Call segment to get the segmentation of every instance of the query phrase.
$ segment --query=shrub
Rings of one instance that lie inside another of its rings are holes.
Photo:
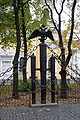
[[[26,82],[24,82],[21,80],[19,80],[19,82],[18,87],[19,91],[24,92],[29,91],[29,90],[31,86],[31,82],[29,78]]]

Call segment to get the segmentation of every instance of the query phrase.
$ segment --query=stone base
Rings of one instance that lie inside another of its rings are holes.
[[[31,107],[49,107],[58,105],[58,103],[48,103],[44,104],[39,103],[35,104],[31,104]]]

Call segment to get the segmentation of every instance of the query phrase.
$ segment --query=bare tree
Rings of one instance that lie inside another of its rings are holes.
[[[76,0],[73,0],[72,11],[71,19],[71,23],[70,36],[68,42],[68,47],[67,45],[68,49],[68,54],[66,58],[65,55],[65,48],[63,44],[63,39],[61,31],[61,16],[62,14],[65,1],[66,0],[62,0],[61,3],[61,7],[60,11],[57,9],[56,4],[57,1],[55,0],[50,1],[52,0],[49,1],[52,2],[53,8],[48,4],[47,0],[45,0],[45,3],[49,10],[50,10],[50,14],[52,14],[50,16],[52,20],[54,26],[58,34],[59,40],[59,45],[61,52],[60,56],[61,58],[61,69],[60,73],[61,77],[61,97],[64,98],[65,98],[67,93],[66,88],[67,88],[66,77],[66,69],[69,63],[70,59],[72,55],[72,52],[71,47],[73,35],[74,25],[74,15],[76,3]],[[59,22],[58,28],[55,22],[53,16],[53,10],[54,8],[54,10],[55,10],[58,16],[58,24]]]

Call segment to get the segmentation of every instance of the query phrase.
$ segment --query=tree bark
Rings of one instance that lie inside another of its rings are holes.
[[[15,19],[16,30],[17,42],[16,51],[13,62],[13,94],[12,95],[14,99],[17,99],[19,97],[18,88],[18,61],[20,50],[21,43],[20,38],[20,31],[19,18],[19,8],[18,10],[19,6],[19,0],[17,1],[18,0],[13,0],[14,9]]]
[[[63,49],[65,48],[61,49],[62,58],[61,65],[61,69],[60,73],[61,77],[61,98],[66,98],[67,94],[67,88],[66,75],[66,70],[65,57],[65,49]]]
[[[23,73],[23,82],[26,82],[27,78],[26,70],[27,62],[26,58],[27,54],[27,47],[26,34],[25,22],[24,17],[25,19],[24,15],[23,2],[23,0],[21,0],[21,4],[22,8],[21,10],[22,16],[22,32],[23,36],[24,50],[24,60]]]
[[[60,73],[61,77],[61,96],[59,97],[63,98],[66,98],[67,96],[67,89],[66,76],[66,70],[61,69]]]

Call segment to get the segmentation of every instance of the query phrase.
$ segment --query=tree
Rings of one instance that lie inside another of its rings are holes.
[[[20,2],[21,7],[20,8],[21,14],[20,18],[21,16],[21,32],[22,30],[21,35],[23,39],[24,49],[24,59],[25,57],[24,62],[25,60],[24,64],[23,69],[24,67],[23,72],[23,81],[26,82],[27,78],[26,71],[27,59],[26,61],[27,51],[27,45],[28,41],[26,35],[30,34],[28,33],[29,31],[28,29],[29,25],[31,26],[32,25],[30,24],[34,24],[34,28],[37,27],[38,23],[40,25],[42,20],[38,20],[38,18],[36,18],[32,19],[31,10],[30,9],[32,4],[32,8],[33,6],[35,10],[34,11],[35,16],[39,17],[37,16],[41,14],[37,13],[40,11],[40,6],[39,8],[40,1],[35,2],[37,1],[31,2],[31,0],[27,0],[26,4],[25,5],[25,0],[21,0],[21,4]],[[33,31],[32,26],[30,29],[30,31]],[[31,22],[32,20],[32,23],[29,23]],[[28,32],[26,32],[27,30],[28,30]],[[28,17],[25,17],[26,16]]]
[[[23,69],[24,67],[23,72],[23,80],[25,83],[27,79],[26,72],[26,67],[27,63],[26,59],[27,53],[27,49],[28,45],[26,44],[30,43],[31,44],[27,39],[26,35],[27,37],[29,33],[29,30],[32,31],[37,27],[41,26],[39,25],[43,23],[42,22],[44,23],[45,21],[45,24],[48,16],[47,14],[47,10],[43,9],[45,10],[41,10],[41,7],[39,6],[40,4],[40,0],[32,2],[30,1],[32,0],[27,0],[26,4],[24,4],[25,2],[24,1],[26,0],[22,1],[24,0],[21,0],[21,5],[20,9],[21,13],[21,31],[22,29],[21,35],[23,39],[24,49],[24,59],[25,57],[24,62],[25,60],[24,64]],[[31,15],[31,10],[30,12],[31,4],[34,9],[34,13],[36,17],[35,16],[33,20],[33,17],[32,19],[33,15]],[[32,29],[32,25],[33,23],[34,27]],[[28,18],[25,17],[26,15],[27,17]]]
[[[17,2],[16,0],[12,1],[14,0],[9,0],[3,1],[1,0],[0,3],[0,10],[1,8],[0,13],[2,19],[0,21],[0,25],[1,23],[0,28],[1,26],[0,33],[0,44],[1,44],[3,48],[10,47],[14,46],[15,48],[15,44],[16,46],[16,51],[13,63],[14,68],[13,66],[13,98],[17,98],[19,97],[18,92],[18,61],[20,50],[20,43],[21,45],[20,36],[20,31],[19,18],[18,13],[19,15],[19,9],[18,11],[19,3],[20,1]],[[16,40],[17,37],[17,41]],[[17,46],[16,44],[17,43]]]
[[[55,0],[50,1],[51,5],[53,5],[55,11],[58,17],[58,28],[57,26],[54,19],[54,15],[52,7],[51,8],[50,4],[48,4],[47,0],[45,0],[45,3],[49,10],[51,15],[50,16],[52,20],[52,22],[58,34],[59,40],[59,45],[61,52],[60,56],[61,60],[61,69],[60,73],[61,77],[61,97],[64,98],[65,98],[67,94],[65,93],[67,93],[66,88],[67,88],[66,77],[66,69],[69,63],[70,59],[72,55],[72,51],[71,47],[73,35],[74,25],[74,15],[76,3],[76,0],[73,0],[72,7],[71,23],[70,33],[70,37],[69,38],[67,48],[68,46],[68,53],[66,58],[65,52],[65,48],[63,43],[63,39],[61,30],[61,26],[62,22],[61,23],[62,17],[61,16],[63,11],[65,0],[61,1]],[[60,3],[60,11],[58,7],[56,7],[56,3],[57,4]],[[69,0],[68,1],[69,3]]]
[[[16,31],[17,41],[16,52],[14,57],[13,66],[13,98],[15,98],[15,99],[19,97],[18,90],[18,61],[20,50],[21,44],[20,33],[20,29],[19,16],[19,6],[20,8],[19,4],[20,6],[20,0],[16,1],[18,0],[13,0],[14,11],[15,19]]]
[[[42,16],[42,15],[41,11],[42,13],[41,7],[39,7],[40,0],[36,1],[36,0],[35,1],[28,4],[29,0],[25,1],[26,0],[11,0],[3,1],[1,0],[0,9],[1,9],[0,13],[2,17],[2,20],[0,22],[2,29],[0,29],[0,42],[3,47],[5,46],[6,49],[6,47],[10,47],[14,46],[16,49],[14,58],[13,63],[13,98],[17,98],[19,97],[18,90],[18,62],[20,51],[21,45],[21,41],[23,37],[24,45],[24,56],[28,55],[27,54],[27,43],[30,44],[32,43],[29,41],[27,41],[27,38],[35,28],[41,24],[42,20],[43,20],[41,16]],[[35,10],[34,12],[36,16],[36,18],[32,19],[32,17],[30,9],[30,8],[32,4],[32,8],[33,6]],[[23,78],[25,82],[26,80],[26,69],[25,70],[24,68],[24,73],[23,73],[25,77]],[[24,5],[25,7],[27,4],[27,8],[26,6],[25,9],[24,10]],[[26,61],[25,63],[25,68],[26,68]],[[26,23],[27,20],[27,25]],[[26,14],[26,18],[25,16]]]

